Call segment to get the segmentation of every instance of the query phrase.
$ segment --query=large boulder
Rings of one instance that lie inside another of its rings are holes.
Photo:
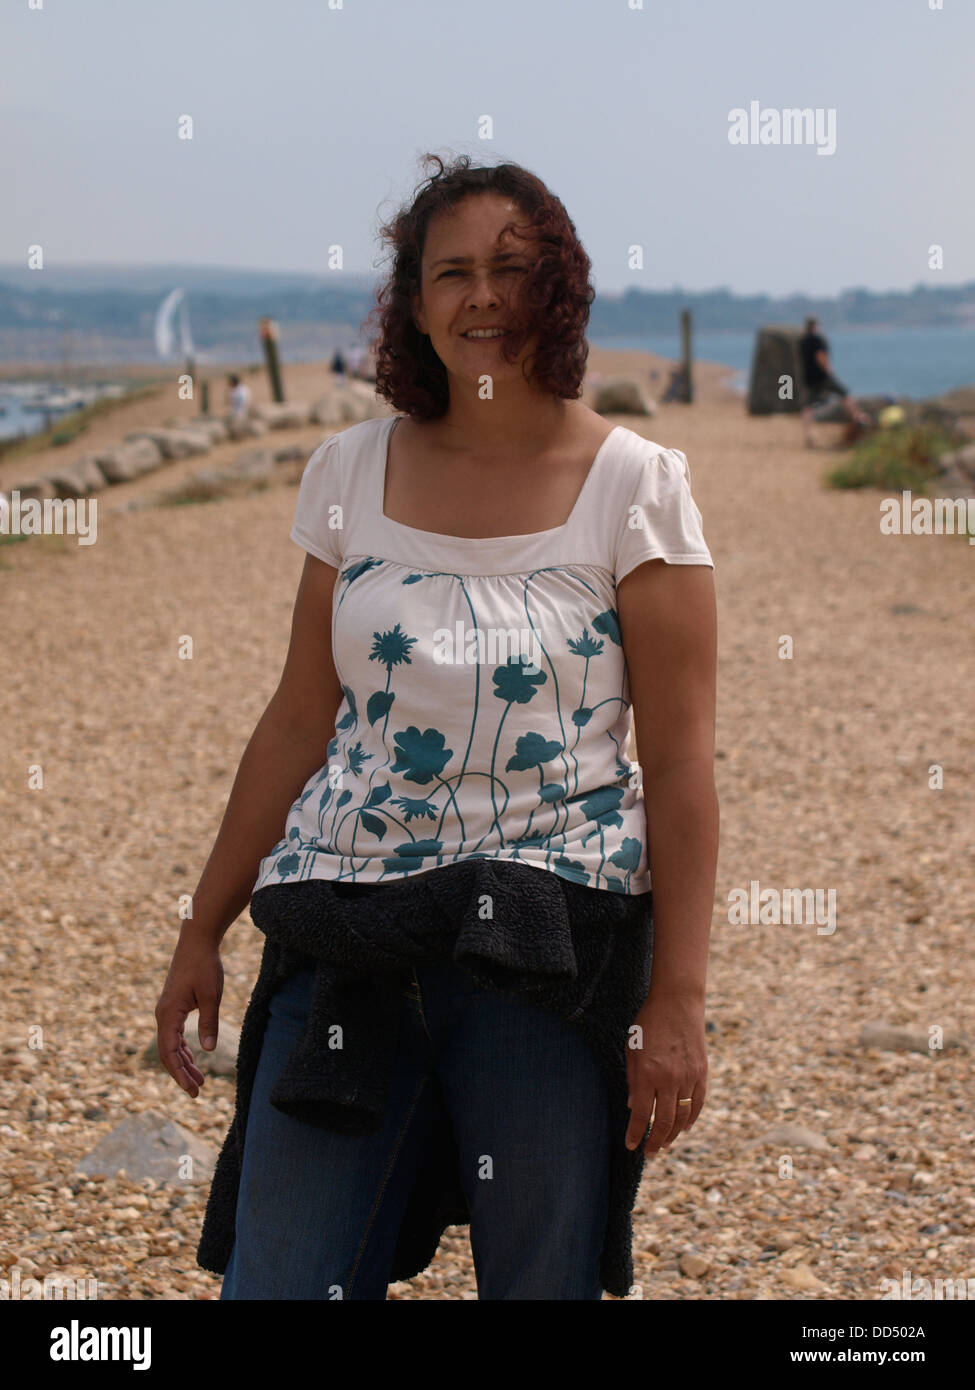
[[[27,481],[13,484],[11,491],[18,491],[21,499],[53,499],[56,495],[55,489],[49,477],[38,477]]]
[[[337,392],[316,400],[311,407],[311,422],[327,426],[335,426],[345,423],[347,418],[340,399]]]
[[[141,1180],[148,1179],[164,1183],[206,1182],[212,1178],[217,1152],[212,1146],[162,1114],[146,1111],[125,1118],[94,1147],[77,1165],[75,1171],[86,1176],[97,1174],[113,1177],[122,1171],[131,1179]]]
[[[61,499],[85,497],[104,488],[106,484],[106,480],[96,461],[96,456],[89,452],[81,455],[71,464],[55,470],[46,475],[56,497]]]
[[[205,433],[209,436],[212,446],[226,441],[228,437],[228,431],[227,426],[221,418],[208,416],[199,416],[191,418],[168,418],[164,423],[165,428],[181,430],[186,429]]]
[[[235,441],[247,438],[260,437],[268,433],[269,427],[265,421],[255,417],[244,418],[237,416],[225,416],[224,421],[228,438]]]
[[[131,481],[160,467],[163,457],[158,444],[148,437],[142,437],[99,451],[96,455],[98,466],[110,485]]]
[[[311,417],[311,407],[308,403],[296,402],[285,402],[281,403],[264,403],[254,407],[253,416],[262,421],[272,429],[291,428],[302,428],[309,424]]]
[[[655,414],[656,406],[639,382],[628,378],[621,378],[602,379],[595,388],[593,409],[601,415],[616,414],[651,416]]]
[[[211,445],[210,436],[206,431],[187,427],[177,429],[157,428],[146,428],[135,431],[126,436],[126,441],[132,441],[142,438],[148,438],[156,444],[165,459],[179,459],[209,452]]]
[[[752,415],[789,414],[800,412],[804,402],[804,389],[798,345],[803,330],[785,325],[766,325],[758,330],[754,344],[747,400],[747,412]],[[791,390],[786,390],[785,400],[780,395],[783,377],[791,380]]]
[[[268,487],[273,476],[274,466],[271,450],[252,448],[241,452],[231,464],[224,467],[197,470],[168,495],[170,501],[206,501],[245,495]]]

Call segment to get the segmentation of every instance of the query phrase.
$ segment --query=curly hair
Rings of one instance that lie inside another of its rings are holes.
[[[522,375],[537,387],[569,400],[580,397],[588,352],[585,330],[595,292],[590,281],[591,264],[562,202],[533,173],[514,163],[474,167],[468,155],[457,156],[446,166],[436,154],[426,154],[421,163],[435,162],[440,167],[414,194],[413,202],[380,228],[380,237],[393,251],[392,269],[376,294],[376,303],[364,323],[376,360],[376,392],[396,409],[419,421],[443,417],[449,404],[448,375],[427,334],[421,334],[413,319],[412,302],[421,291],[421,260],[431,217],[472,195],[495,193],[511,198],[526,220],[522,223],[509,222],[504,230],[539,240],[538,257],[521,283],[517,304],[510,305],[512,328],[498,348],[506,362],[514,362],[531,336],[538,333],[537,349],[522,364]]]

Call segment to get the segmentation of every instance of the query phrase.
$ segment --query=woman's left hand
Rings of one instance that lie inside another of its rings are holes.
[[[652,1128],[643,1145],[644,1156],[651,1157],[662,1147],[670,1145],[680,1132],[693,1126],[703,1106],[706,1094],[707,1058],[704,1003],[701,999],[657,998],[645,1002],[634,1021],[627,1042],[628,1105],[631,1112],[625,1138],[628,1149],[639,1148],[653,1115]],[[678,1100],[690,1097],[692,1104],[678,1106]]]

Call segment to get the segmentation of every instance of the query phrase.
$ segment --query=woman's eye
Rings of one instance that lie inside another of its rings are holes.
[[[497,273],[525,273],[527,267],[510,266],[512,267],[501,267]],[[450,276],[467,273],[456,269],[441,273],[438,279],[446,278]]]

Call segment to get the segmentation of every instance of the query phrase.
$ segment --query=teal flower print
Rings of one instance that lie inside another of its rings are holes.
[[[351,688],[343,684],[342,689],[349,708],[348,712],[336,726],[336,730],[345,730],[352,727],[357,722],[357,711],[355,694]],[[330,755],[335,750],[330,742],[328,751]],[[337,739],[333,741],[337,748]]]
[[[546,740],[541,734],[530,732],[517,738],[516,743],[516,752],[505,765],[505,771],[524,770],[534,767],[540,767],[545,763],[552,760],[562,749],[563,745],[559,741]]]
[[[365,761],[372,759],[374,755],[363,752],[361,741],[357,741],[355,745],[348,750],[347,757],[349,768],[357,777],[361,772]]]
[[[391,671],[393,666],[401,663],[412,664],[409,649],[419,639],[407,636],[400,629],[398,621],[393,630],[382,633],[374,632],[373,650],[369,654],[369,660],[377,660]]]
[[[584,885],[588,883],[589,876],[584,865],[580,861],[572,860],[564,856],[558,856],[553,862],[554,867],[564,876]]]
[[[394,800],[392,804],[397,806],[405,812],[405,820],[407,824],[415,818],[425,818],[436,819],[436,810],[430,801],[426,799],[415,799],[403,797]]]
[[[405,874],[420,867],[424,858],[439,856],[443,843],[438,840],[416,840],[394,847],[394,857],[382,859],[384,871],[404,873]]]
[[[406,730],[394,735],[394,742],[397,752],[396,760],[391,767],[391,773],[404,773],[404,778],[424,785],[440,774],[453,754],[453,749],[445,749],[445,735],[431,727],[421,734],[417,726],[411,725]]]
[[[602,787],[582,800],[582,809],[587,818],[593,820],[600,826],[622,826],[623,822],[617,810],[623,798],[624,791],[621,787]]]
[[[531,664],[526,663],[523,656],[509,658],[506,665],[496,668],[492,677],[495,687],[495,696],[509,704],[514,703],[526,704],[537,694],[537,688],[548,679],[543,671],[525,671],[523,666]]]
[[[290,874],[297,872],[300,864],[300,855],[292,853],[281,858],[276,864],[275,869],[281,879],[283,879]]]
[[[622,642],[617,613],[613,610],[606,610],[593,619],[593,626],[597,632],[604,634],[617,646],[622,646]]]
[[[625,837],[619,850],[609,856],[610,862],[624,871],[631,871],[637,868],[641,859],[642,848],[641,841],[633,837]]]
[[[589,636],[588,628],[584,628],[582,636],[577,639],[568,639],[569,650],[575,654],[588,659],[603,652],[605,643],[600,639],[595,639]]]
[[[642,851],[641,841],[633,837],[625,837],[620,848],[608,857],[610,862],[624,871],[626,875],[625,881],[617,890],[616,885],[619,881],[612,878],[607,879],[613,891],[625,891],[632,873],[638,866],[640,862]]]
[[[366,558],[342,572],[342,579],[348,585],[363,574],[371,569],[380,565],[382,561],[378,559]]]

